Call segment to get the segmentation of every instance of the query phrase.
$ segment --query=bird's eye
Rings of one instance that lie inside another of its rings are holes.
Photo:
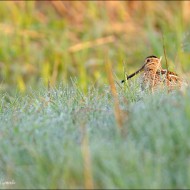
[[[147,59],[146,63],[147,61],[147,63],[150,62],[150,59]]]

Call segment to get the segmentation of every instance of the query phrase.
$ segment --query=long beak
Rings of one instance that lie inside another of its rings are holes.
[[[143,70],[144,66],[144,64],[140,69],[135,72],[127,77],[127,80],[131,78],[139,73]]]
[[[132,74],[128,76],[127,75],[127,80],[138,74],[139,73],[144,69],[144,64],[141,68]],[[126,80],[122,80],[121,83],[124,83]]]

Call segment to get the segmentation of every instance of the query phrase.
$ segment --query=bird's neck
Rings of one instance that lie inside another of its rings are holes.
[[[162,69],[162,68],[160,64],[150,64],[146,66],[145,66],[144,70],[147,71],[155,71],[155,72],[163,70]]]

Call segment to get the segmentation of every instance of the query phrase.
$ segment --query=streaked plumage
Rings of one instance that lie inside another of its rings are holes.
[[[146,58],[144,63],[142,67],[134,73],[128,76],[127,79],[128,80],[139,73],[142,72],[140,79],[141,87],[143,90],[148,88],[149,89],[154,89],[160,87],[166,86],[171,90],[178,88],[180,88],[184,82],[184,80],[175,73],[162,68],[161,63],[161,57],[160,59],[157,57],[153,55],[154,56],[149,56]],[[124,82],[125,82],[125,80],[121,81]]]

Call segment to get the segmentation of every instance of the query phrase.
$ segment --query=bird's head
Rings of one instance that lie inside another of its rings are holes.
[[[139,73],[144,70],[145,71],[156,70],[154,71],[160,70],[162,69],[161,65],[161,61],[162,57],[159,58],[153,55],[149,56],[145,58],[143,66],[138,70],[132,74],[128,76],[127,75],[127,80],[131,78]],[[124,80],[122,80],[122,83],[126,81]]]
[[[147,70],[154,70],[158,71],[156,70],[161,70],[161,61],[162,57],[160,58],[157,57],[153,55],[146,57],[146,59],[145,59],[143,67],[141,67],[142,71],[144,68],[145,72]]]

